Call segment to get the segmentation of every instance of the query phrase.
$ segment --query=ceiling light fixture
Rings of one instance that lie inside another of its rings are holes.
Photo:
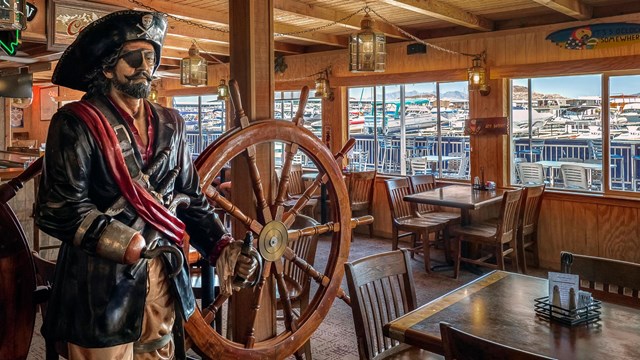
[[[375,22],[369,14],[370,8],[365,7],[365,14],[361,22],[361,31],[357,33],[351,34],[349,44],[349,51],[350,61],[349,70],[352,72],[383,72],[385,69],[386,55],[385,45],[386,47],[386,39],[384,33],[374,31]]]
[[[194,40],[189,50],[189,56],[182,59],[181,62],[181,79],[180,81],[181,85],[190,86],[199,86],[207,84],[207,62],[203,57],[199,55],[200,52],[196,46],[195,40]]]

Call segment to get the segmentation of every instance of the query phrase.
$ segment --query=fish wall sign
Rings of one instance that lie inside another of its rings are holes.
[[[560,30],[549,34],[546,39],[565,49],[574,50],[588,50],[606,48],[619,46],[623,46],[640,42],[640,24],[624,23],[605,23],[601,24],[594,24]]]

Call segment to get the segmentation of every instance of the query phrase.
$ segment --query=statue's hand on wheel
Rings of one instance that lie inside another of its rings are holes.
[[[249,255],[245,255],[241,251],[236,261],[235,270],[235,274],[240,277],[244,279],[250,279],[256,271],[258,267],[258,261],[253,257]],[[237,246],[241,248],[243,245],[243,241],[237,239],[231,246]]]

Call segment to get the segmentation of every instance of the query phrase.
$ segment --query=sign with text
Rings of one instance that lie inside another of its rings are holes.
[[[70,0],[49,0],[49,17],[47,33],[47,50],[52,51],[58,51],[63,50],[70,44],[71,44],[80,31],[90,23],[116,10],[121,10],[121,8],[113,6],[92,3],[84,1]]]
[[[546,39],[565,49],[572,50],[586,50],[597,49],[628,45],[640,42],[640,24],[626,23],[605,23],[601,24],[593,24],[565,29],[554,32],[547,36]]]
[[[490,117],[488,118],[466,119],[465,124],[464,135],[499,135],[508,134],[509,132],[508,117]]]

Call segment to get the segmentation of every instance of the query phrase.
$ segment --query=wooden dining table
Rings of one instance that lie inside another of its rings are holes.
[[[506,190],[502,189],[488,190],[475,190],[471,187],[466,185],[448,185],[448,186],[437,188],[423,192],[407,195],[403,198],[405,201],[418,203],[457,208],[461,209],[461,223],[465,225],[470,223],[470,210],[476,210],[484,206],[500,201],[503,195]]]
[[[534,299],[548,295],[548,283],[547,279],[502,271],[494,271],[487,274],[384,325],[384,336],[443,355],[443,346],[438,323],[444,321],[461,330],[492,341],[528,351],[560,359],[640,359],[640,310],[616,304],[601,302],[601,321],[588,325],[578,325],[571,327],[537,317],[534,308]]]

